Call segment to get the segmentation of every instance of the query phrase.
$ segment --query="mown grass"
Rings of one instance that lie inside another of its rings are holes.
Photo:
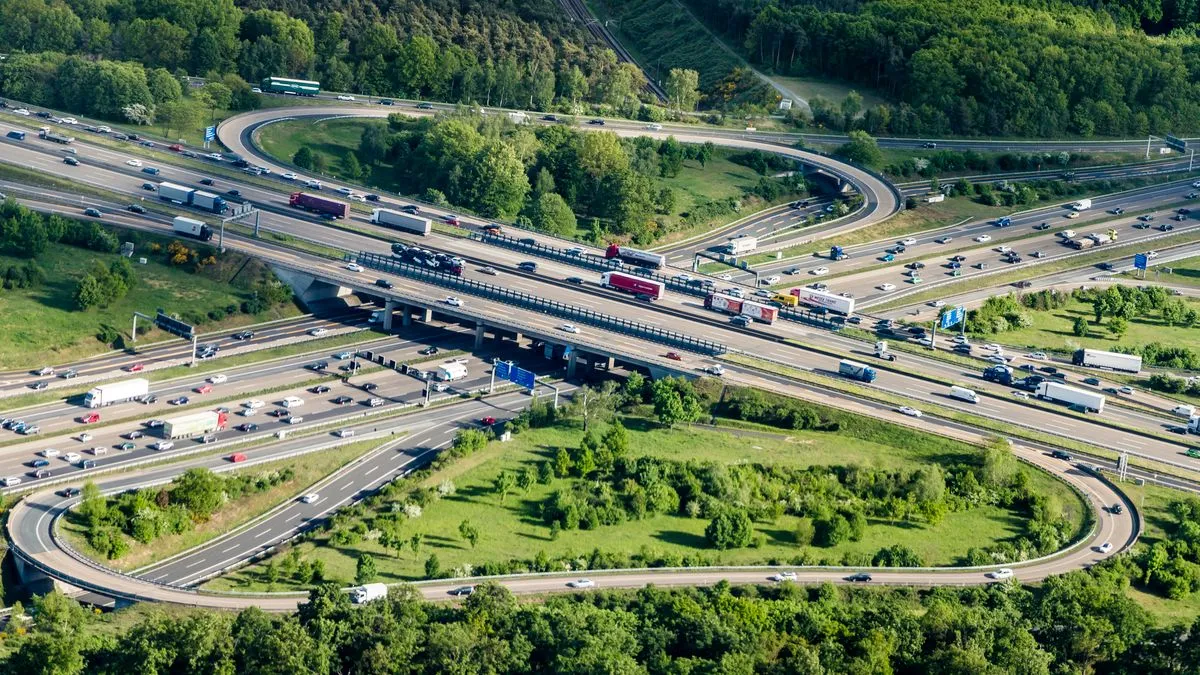
[[[1171,502],[1189,498],[1194,496],[1171,488],[1147,484],[1143,486],[1126,483],[1120,487],[1141,510],[1144,526],[1143,532],[1134,550],[1135,554],[1156,542],[1164,540],[1167,528],[1173,521],[1168,508]],[[1200,617],[1200,594],[1194,593],[1183,599],[1175,600],[1142,590],[1131,587],[1125,593],[1150,613],[1159,625],[1165,626],[1185,622],[1190,622]]]
[[[1187,286],[1200,288],[1200,257],[1193,257],[1153,267],[1147,270],[1145,281],[1168,285]],[[1127,272],[1117,276],[1142,281],[1132,273]],[[1168,268],[1171,272],[1165,272]]]
[[[1200,327],[1167,326],[1157,317],[1139,317],[1129,321],[1127,331],[1119,339],[1103,324],[1098,325],[1093,323],[1095,317],[1091,305],[1072,300],[1060,309],[1028,312],[1034,325],[1005,332],[994,336],[1007,344],[1024,346],[1033,349],[1067,351],[1083,347],[1110,350],[1116,347],[1128,347],[1157,342],[1174,347],[1195,347],[1200,341]],[[1085,318],[1089,323],[1090,330],[1086,336],[1078,337],[1073,332],[1074,321],[1080,317]],[[1200,299],[1184,298],[1185,303],[1200,311]]]

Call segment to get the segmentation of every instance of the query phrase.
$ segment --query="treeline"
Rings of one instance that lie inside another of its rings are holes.
[[[866,128],[876,134],[921,135],[951,134],[1042,137],[1065,136],[1140,136],[1149,133],[1193,133],[1200,129],[1200,62],[1194,57],[1197,3],[1174,0],[1080,6],[995,0],[961,3],[944,0],[816,1],[808,0],[688,0],[710,27],[743,47],[746,56],[759,65],[785,75],[833,77],[878,90],[897,103],[853,110],[815,97],[811,102],[818,123],[833,129]],[[1179,27],[1177,32],[1153,37],[1144,34],[1136,18],[1158,31]],[[611,1],[617,7],[638,0]]]
[[[646,588],[635,591],[600,591],[523,603],[502,587],[486,582],[460,605],[426,603],[412,587],[393,587],[387,598],[356,608],[335,584],[319,586],[294,614],[273,615],[254,608],[234,613],[151,614],[127,628],[98,630],[100,619],[57,592],[34,600],[29,614],[17,607],[4,639],[10,650],[0,669],[15,675],[124,675],[128,673],[238,673],[244,675],[310,673],[323,675],[525,673],[586,674],[761,673],[768,675],[835,673],[931,673],[1171,675],[1193,674],[1200,649],[1200,622],[1184,622],[1168,628],[1154,628],[1149,614],[1125,595],[1129,579],[1104,563],[1087,571],[1052,577],[1033,588],[1002,584],[962,588],[857,590],[827,584],[806,588],[791,584],[735,587],[722,583],[710,588]]]
[[[675,189],[660,180],[678,175],[687,161],[703,167],[717,151],[711,144],[685,145],[672,138],[660,141],[644,137],[623,140],[611,132],[584,133],[564,126],[530,127],[510,123],[505,119],[462,112],[425,120],[391,115],[388,126],[372,125],[364,128],[358,152],[348,155],[340,172],[361,179],[369,174],[382,181],[381,172],[389,172],[405,193],[420,194],[428,201],[461,205],[487,217],[516,218],[523,224],[568,238],[576,235],[579,226],[576,214],[588,219],[586,233],[597,242],[611,235],[645,245],[678,227],[711,222],[758,201],[771,201],[806,190],[803,177],[772,178],[765,175],[776,164],[750,154],[745,156],[763,176],[741,199],[702,201],[683,213]],[[293,160],[310,164],[316,154],[303,147]]]
[[[116,253],[119,249],[119,242],[116,236],[102,225],[94,221],[69,219],[53,214],[46,215],[29,209],[12,200],[0,203],[0,253],[14,257],[34,259],[43,253],[51,243],[59,243],[104,253]]]

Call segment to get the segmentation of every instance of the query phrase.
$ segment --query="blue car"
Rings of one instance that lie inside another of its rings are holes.
[[[880,258],[881,261],[887,262],[891,262],[895,260],[895,255],[892,253],[887,253]]]
[[[161,172],[158,168],[152,167],[143,167],[141,172],[148,174],[153,175],[157,175]]]
[[[50,462],[45,459],[36,459],[29,465],[34,468],[40,468],[44,467],[49,466]]]
[[[351,358],[352,354],[351,352],[340,352],[333,355],[333,358],[340,360],[348,359]]]

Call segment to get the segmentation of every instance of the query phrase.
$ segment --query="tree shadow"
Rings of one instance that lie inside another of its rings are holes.
[[[708,549],[708,544],[707,539],[702,535],[688,532],[673,530],[659,531],[653,536],[657,539],[666,543],[678,545],[696,549]]]
[[[868,526],[887,526],[899,529],[909,530],[924,529],[927,524],[922,522],[868,517],[867,522]]]

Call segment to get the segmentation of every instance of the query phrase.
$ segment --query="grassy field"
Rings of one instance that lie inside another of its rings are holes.
[[[999,334],[993,337],[1007,344],[1043,349],[1065,350],[1083,347],[1109,350],[1117,346],[1130,346],[1156,342],[1179,347],[1195,347],[1200,340],[1200,328],[1187,328],[1179,326],[1167,326],[1156,319],[1139,318],[1129,321],[1127,333],[1118,340],[1104,325],[1092,325],[1087,337],[1077,337],[1072,331],[1075,318],[1082,316],[1090,322],[1095,318],[1091,305],[1070,300],[1064,308],[1050,311],[1030,311],[1029,315],[1033,318],[1033,326]],[[1185,299],[1193,307],[1200,310],[1200,300]]]
[[[581,434],[577,427],[541,429],[524,433],[507,443],[495,443],[425,480],[428,487],[451,479],[458,492],[427,506],[421,516],[405,525],[403,534],[424,533],[424,543],[420,553],[385,551],[368,536],[362,543],[344,547],[330,546],[325,536],[297,547],[302,558],[322,560],[331,575],[344,581],[353,578],[357,554],[368,552],[376,556],[382,582],[422,578],[425,558],[436,552],[443,569],[451,570],[491,560],[527,559],[542,550],[552,557],[589,554],[593,549],[630,554],[643,550],[682,554],[701,553],[727,564],[756,564],[773,558],[790,559],[802,550],[791,541],[798,519],[787,515],[775,522],[755,524],[756,533],[764,537],[763,547],[719,552],[705,547],[704,530],[709,521],[665,514],[593,530],[564,531],[554,540],[535,512],[537,505],[566,481],[534,486],[526,493],[518,491],[502,504],[491,488],[497,474],[552,458],[558,447],[576,444]],[[856,438],[815,432],[763,435],[695,428],[668,430],[652,427],[631,433],[631,452],[679,460],[710,460],[731,464],[755,462],[799,467],[854,464],[884,468],[911,468],[933,461],[953,461],[954,451],[939,443],[903,449]],[[1021,533],[1022,520],[1007,510],[987,507],[950,515],[938,525],[871,521],[863,540],[828,549],[812,548],[814,555],[837,562],[846,553],[872,553],[889,544],[908,545],[932,564],[949,564],[973,546],[984,546]],[[210,583],[210,588],[248,590],[265,588],[260,577],[262,566],[255,566]],[[457,533],[458,524],[465,519],[481,525],[482,536],[474,551]],[[1038,489],[1069,490],[1048,476],[1033,476]],[[1068,493],[1061,502],[1069,505],[1077,502]],[[631,430],[643,426],[635,420],[629,420]],[[967,453],[968,446],[954,446]]]
[[[1166,285],[1188,286],[1200,288],[1200,257],[1193,257],[1166,264],[1160,267],[1152,267],[1147,272],[1146,280]],[[1135,278],[1133,274],[1124,273],[1120,276]],[[1163,272],[1164,268],[1171,269],[1170,273]]]
[[[240,303],[249,297],[248,292],[232,286],[230,282],[244,259],[240,258],[225,273],[195,274],[160,262],[162,256],[148,255],[148,264],[139,265],[135,254],[134,265],[139,282],[126,296],[107,307],[81,312],[74,308],[73,293],[77,280],[91,269],[95,260],[107,266],[119,256],[52,243],[36,262],[45,271],[47,281],[35,289],[0,290],[0,368],[28,368],[49,363],[74,362],[111,348],[94,337],[102,326],[112,326],[126,336],[131,328],[133,311],[152,313],[159,307],[171,312],[194,311],[204,313]],[[201,330],[208,331],[299,315],[299,309],[289,304],[253,316],[237,313],[219,322],[207,322]],[[0,256],[0,268],[23,265],[26,260]],[[161,340],[164,334],[153,331],[138,339],[149,341]]]
[[[202,544],[253,519],[305,490],[309,486],[381,444],[379,439],[352,443],[328,450],[309,454],[300,459],[294,458],[259,465],[227,475],[265,475],[288,468],[294,470],[294,478],[261,492],[246,495],[234,501],[228,502],[207,521],[198,524],[189,532],[157,538],[147,546],[127,537],[130,549],[126,555],[116,560],[106,560],[89,545],[86,538],[86,525],[71,513],[63,521],[59,531],[78,552],[101,561],[105,565],[121,571],[130,571],[170,557],[176,554]]]
[[[1121,487],[1143,513],[1144,529],[1135,551],[1162,540],[1165,535],[1164,527],[1172,521],[1167,506],[1172,502],[1192,496],[1176,490],[1151,485],[1139,486],[1127,483]],[[1200,593],[1180,600],[1174,600],[1131,587],[1126,594],[1151,613],[1160,625],[1188,622],[1200,617]]]
[[[858,85],[817,77],[802,77],[776,76],[772,75],[772,79],[806,100],[819,96],[839,106],[851,91],[855,91],[862,96],[864,109],[889,103],[886,99],[877,93]]]

